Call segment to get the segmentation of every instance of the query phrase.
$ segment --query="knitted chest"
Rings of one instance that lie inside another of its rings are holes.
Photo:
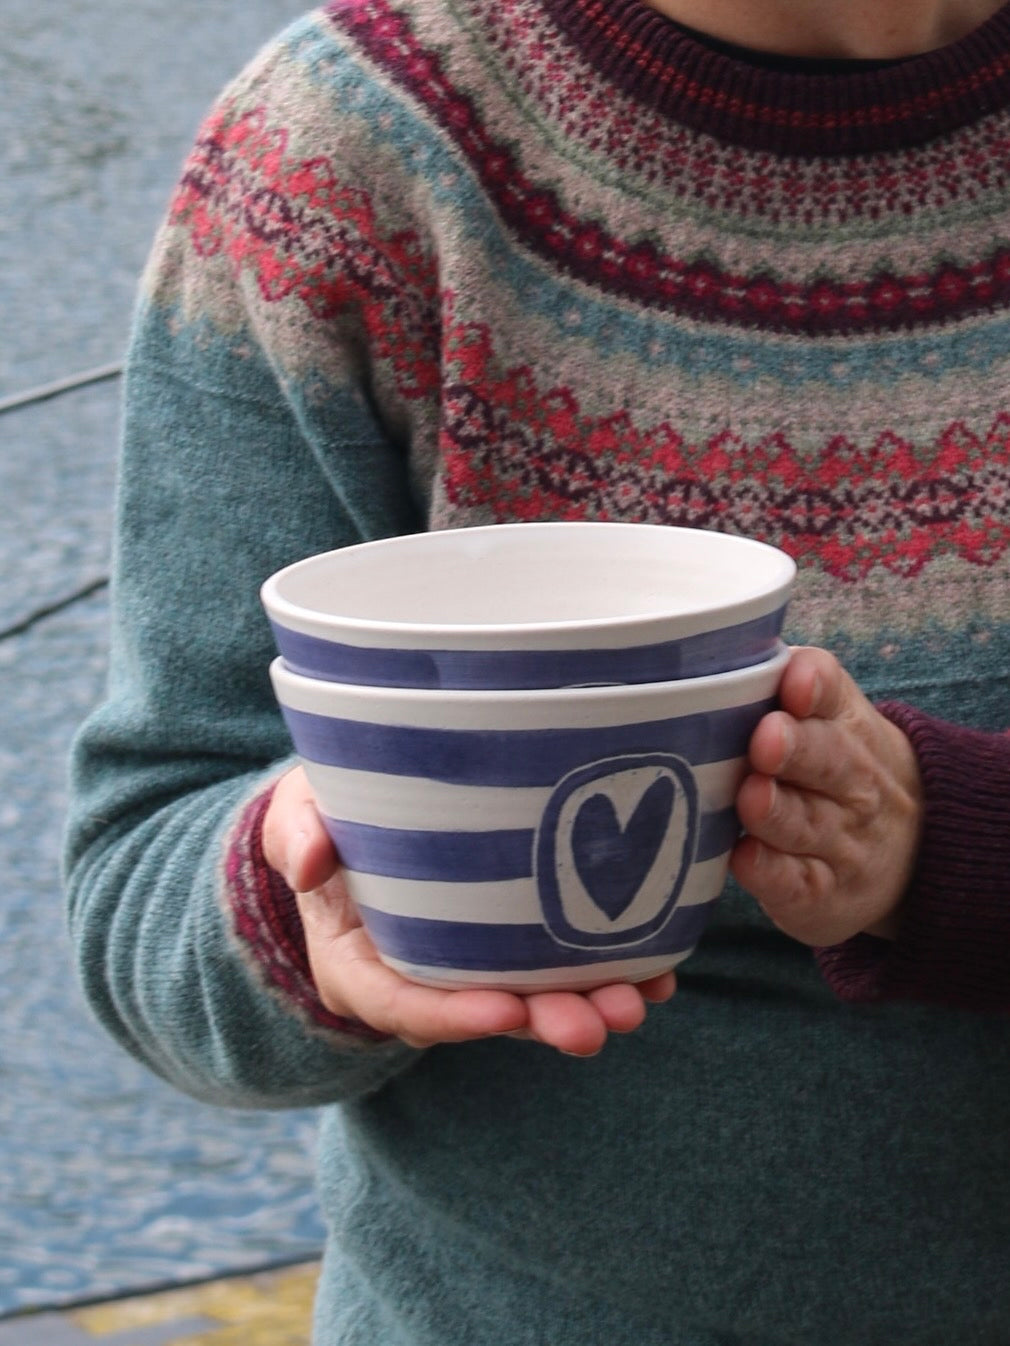
[[[268,73],[239,86],[206,125],[173,208],[174,230],[207,260],[202,283],[186,296],[191,321],[226,274],[258,289],[258,329],[293,398],[320,403],[322,388],[358,379],[392,440],[406,444],[432,527],[521,519],[631,519],[744,532],[785,547],[801,565],[790,636],[833,646],[876,695],[914,692],[927,708],[952,715],[962,681],[1010,666],[1010,605],[1007,601],[1010,469],[1010,215],[1004,173],[1010,134],[1002,84],[991,76],[983,108],[958,106],[943,134],[899,136],[910,75],[880,73],[868,126],[850,113],[845,154],[838,152],[820,78],[808,82],[809,101],[783,120],[781,83],[749,73],[749,103],[726,103],[740,65],[715,56],[700,66],[686,39],[655,56],[645,92],[627,73],[644,68],[627,36],[604,69],[596,29],[526,1],[401,9],[376,1],[334,8],[293,30]],[[710,106],[750,108],[717,138],[698,125],[707,95]],[[1002,684],[975,715],[999,719],[1009,689]],[[803,133],[795,146],[768,144],[772,123]],[[690,70],[693,104],[669,103]],[[858,107],[867,90],[835,84]]]

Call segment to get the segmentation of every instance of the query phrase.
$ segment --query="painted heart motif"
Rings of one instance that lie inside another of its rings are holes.
[[[616,921],[629,907],[652,868],[670,823],[674,802],[674,784],[668,776],[662,776],[655,780],[642,795],[625,827],[621,827],[612,799],[601,793],[593,795],[582,804],[575,819],[571,836],[572,853],[578,874],[590,898],[611,921]]]

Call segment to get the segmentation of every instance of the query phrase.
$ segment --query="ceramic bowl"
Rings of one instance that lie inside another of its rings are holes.
[[[698,679],[615,687],[483,693],[361,687],[305,678],[275,659],[271,669],[274,688],[324,821],[341,857],[350,894],[383,961],[413,980],[444,987],[503,986],[522,991],[586,987],[613,980],[640,980],[673,967],[693,949],[725,881],[729,854],[740,831],[733,805],[751,732],[774,701],[789,651],[781,644],[771,658],[747,668]]]
[[[486,690],[655,682],[708,675],[761,662],[775,652],[796,567],[784,552],[754,540],[711,531],[639,524],[571,522],[512,524],[432,532],[367,543],[307,558],[276,573],[263,585],[262,596],[281,655],[290,669],[312,677],[360,685]]]

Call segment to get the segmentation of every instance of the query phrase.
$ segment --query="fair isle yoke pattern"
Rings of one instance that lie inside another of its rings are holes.
[[[270,80],[253,70],[207,119],[172,208],[175,244],[203,259],[182,295],[158,296],[194,321],[215,310],[215,286],[241,284],[251,326],[296,402],[345,385],[366,369],[384,427],[407,440],[431,526],[516,519],[631,519],[745,532],[785,547],[801,565],[791,637],[830,643],[859,670],[891,660],[895,677],[871,680],[874,694],[917,693],[931,711],[950,714],[967,655],[1009,666],[1010,628],[1002,595],[1010,575],[1010,221],[1006,216],[1010,19],[1005,10],[958,47],[884,71],[831,81],[754,69],[709,51],[627,0],[505,0],[498,6],[350,0],[309,17],[270,56]],[[983,718],[1008,696],[1002,682]],[[814,154],[829,135],[839,152]]]

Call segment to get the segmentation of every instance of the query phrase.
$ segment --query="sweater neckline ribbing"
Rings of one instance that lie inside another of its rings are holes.
[[[782,155],[829,157],[892,151],[913,147],[972,122],[1010,104],[1010,2],[968,35],[942,48],[880,67],[816,73],[790,71],[740,59],[703,42],[640,0],[540,0],[551,16],[596,69],[631,95],[675,121],[726,142]]]
[[[708,35],[676,20],[668,19],[669,23],[708,49],[720,52],[745,63],[789,73],[823,74],[851,73],[892,67],[909,58],[840,58],[787,56],[750,48]]]

